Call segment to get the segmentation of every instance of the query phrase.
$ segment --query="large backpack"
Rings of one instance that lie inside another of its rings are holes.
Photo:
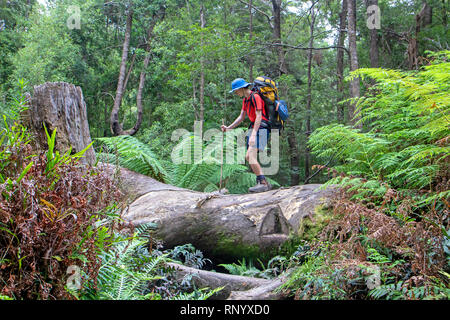
[[[276,129],[280,130],[284,129],[285,121],[288,117],[287,107],[285,102],[283,100],[279,100],[278,95],[278,90],[275,81],[268,77],[264,76],[260,76],[255,79],[253,83],[253,91],[257,92],[265,102],[265,114],[268,115],[270,125],[271,129]]]

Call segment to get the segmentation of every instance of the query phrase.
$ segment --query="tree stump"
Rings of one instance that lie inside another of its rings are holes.
[[[61,82],[48,82],[34,87],[34,91],[30,99],[29,106],[26,116],[28,125],[35,136],[38,146],[42,149],[47,148],[47,138],[44,129],[44,123],[50,135],[54,129],[57,129],[55,149],[64,154],[72,146],[72,154],[84,150],[91,142],[87,114],[87,110],[81,88],[69,83]],[[93,165],[96,161],[95,152],[91,146],[80,160],[81,163]]]

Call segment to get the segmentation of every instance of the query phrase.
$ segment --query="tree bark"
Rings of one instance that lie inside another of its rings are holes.
[[[253,16],[252,12],[253,8],[253,4],[252,0],[249,0],[249,38],[250,42],[252,42],[253,36]],[[249,82],[253,82],[253,59],[252,55],[249,55]]]
[[[290,130],[290,133],[287,138],[288,140],[288,144],[290,152],[290,171],[291,169],[290,176],[290,185],[293,186],[299,185],[300,181],[299,170],[299,158],[300,158],[298,149],[296,133],[294,127]]]
[[[343,100],[344,96],[344,50],[339,48],[337,50],[337,89],[338,93],[337,104],[337,122],[343,124],[345,120],[344,113],[345,107],[339,103]],[[346,34],[347,8],[347,0],[342,0],[342,8],[339,17],[339,31],[338,46],[343,48]]]
[[[124,92],[124,82],[126,74],[126,66],[128,58],[129,49],[131,34],[133,15],[133,9],[131,3],[127,14],[125,36],[123,44],[121,61],[115,99],[113,108],[111,112],[110,122],[111,130],[112,134],[116,136],[121,134],[122,130],[121,124],[119,122],[118,116]]]
[[[353,71],[359,68],[358,61],[356,41],[356,0],[347,0],[348,16],[348,36],[349,40],[350,62],[350,70]],[[356,101],[360,96],[360,81],[359,76],[350,82],[350,95],[353,100],[349,107],[349,118],[352,120],[350,121],[354,126],[359,119],[358,114],[355,113],[356,107]],[[360,123],[357,127],[361,127]]]
[[[419,59],[418,55],[419,53],[418,44],[418,40],[419,34],[422,28],[432,23],[432,7],[425,1],[421,10],[416,16],[416,20],[415,35],[410,37],[407,50],[408,56],[408,65],[409,69],[418,69],[419,65]]]
[[[308,79],[307,90],[306,113],[306,141],[308,142],[311,131],[311,115],[312,93],[312,77],[311,73],[312,67],[313,52],[311,48],[308,53],[308,64],[307,75]],[[310,26],[310,32],[309,47],[312,48],[314,41],[314,32],[315,22],[316,16],[314,7],[316,3],[314,1],[310,9],[310,19],[311,17]],[[305,178],[310,177],[310,151],[306,142],[305,147]]]
[[[72,147],[72,154],[81,151],[87,147],[91,142],[86,106],[81,88],[65,82],[49,82],[33,87],[34,91],[30,101],[30,108],[25,112],[26,125],[30,127],[35,137],[34,141],[39,149],[47,150],[47,139],[43,125],[44,123],[49,134],[56,129],[56,148],[60,153],[64,153]],[[83,158],[79,159],[83,163],[93,165],[96,160],[95,152],[91,146],[85,153]]]
[[[226,55],[225,55],[223,63],[224,72],[223,74],[224,78],[223,85],[223,102],[224,100],[222,113],[223,115],[222,119],[223,119],[225,123],[228,123],[228,116],[227,118],[228,112],[227,113],[228,107],[228,95],[229,95],[228,91],[227,70],[227,60]],[[224,18],[223,21],[224,25],[227,25],[227,5],[225,1],[223,10],[224,14]],[[227,46],[227,44],[224,45]]]
[[[281,0],[272,0],[273,22],[274,20],[273,27],[273,42],[276,44],[282,44],[281,35]],[[288,73],[285,61],[284,50],[282,46],[276,46],[278,56],[279,68],[279,75],[286,74]]]
[[[370,30],[370,54],[369,52],[370,58],[371,68],[378,68],[379,66],[379,60],[378,39],[378,32],[376,28],[374,28]],[[378,0],[367,0],[366,3],[366,7],[372,6],[374,5],[378,6]]]
[[[445,28],[447,27],[447,22],[448,20],[447,16],[448,12],[447,7],[447,0],[442,0],[442,23]]]
[[[200,19],[202,32],[201,35],[201,49],[202,51],[200,61],[200,89],[199,96],[200,110],[199,114],[200,128],[200,132],[203,132],[204,115],[205,107],[204,103],[205,77],[205,60],[203,50],[204,52],[204,39],[203,28],[204,30],[206,24],[205,19],[204,13],[205,9],[203,4],[202,2],[200,13]]]

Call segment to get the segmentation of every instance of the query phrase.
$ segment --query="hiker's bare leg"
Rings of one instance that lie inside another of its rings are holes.
[[[257,178],[257,182],[256,186],[248,188],[250,193],[261,192],[267,191],[271,189],[271,185],[267,182],[263,175],[261,166],[260,165],[257,160],[257,155],[258,149],[254,147],[249,147],[247,151],[246,158],[246,159],[249,163],[252,170],[256,176]]]
[[[246,154],[246,159],[249,163],[252,170],[255,174],[257,176],[262,175],[262,169],[260,165],[257,160],[257,153],[258,149],[254,147],[249,147]]]

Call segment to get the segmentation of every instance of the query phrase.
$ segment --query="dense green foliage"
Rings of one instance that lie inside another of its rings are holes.
[[[288,74],[280,74],[276,47],[272,46],[273,30],[262,12],[272,17],[271,7],[264,2],[255,0],[252,4],[259,9],[252,12],[252,33],[250,38],[248,6],[238,1],[210,1],[204,5],[205,27],[201,27],[200,20],[201,2],[169,0],[152,2],[133,0],[134,12],[127,69],[129,78],[118,117],[126,129],[136,120],[136,94],[147,40],[151,40],[151,57],[143,93],[143,122],[136,138],[152,145],[152,150],[162,159],[168,160],[174,144],[170,138],[175,129],[192,127],[194,120],[198,120],[200,105],[200,74],[204,73],[204,129],[218,128],[223,118],[228,125],[239,114],[240,102],[228,93],[231,80],[237,77],[249,78],[250,61],[254,75],[269,75],[277,81],[283,98],[287,101],[292,111],[287,131],[281,138],[280,172],[273,177],[283,185],[290,184],[292,172],[299,172],[301,182],[306,178],[303,170],[307,144],[306,121],[310,117],[311,131],[336,120],[336,104],[341,94],[336,87],[336,49],[314,51],[312,67],[311,110],[306,113],[308,51],[304,50],[309,40],[310,1],[282,1],[281,22],[281,33]],[[81,86],[87,103],[90,128],[92,137],[111,136],[109,118],[115,95],[123,42],[128,1],[122,2],[51,0],[47,9],[32,0],[29,7],[21,1],[2,2],[0,18],[3,22],[1,30],[0,101],[4,100],[18,78],[25,78],[29,83],[28,89],[45,81],[66,81]],[[382,27],[378,32],[380,67],[405,68],[405,54],[408,44],[407,39],[414,36],[415,15],[420,11],[423,1],[392,1],[378,0],[382,16]],[[442,0],[427,1],[433,8],[433,23],[422,28],[419,39],[419,55],[423,56],[424,50],[440,50],[448,48],[445,8]],[[323,1],[318,4],[313,46],[318,48],[336,44],[336,33],[331,33],[339,28],[340,1]],[[369,35],[366,23],[366,10],[364,2],[358,1],[357,16],[359,62],[361,67],[369,67]],[[146,29],[161,2],[165,7],[165,15],[156,22],[152,39],[147,39]],[[68,19],[75,13],[68,6],[78,6],[80,10],[80,28],[68,28]],[[293,150],[286,138],[294,133],[299,154],[297,165],[292,163]],[[344,56],[344,74],[348,74],[347,57]],[[320,161],[312,156],[313,164]],[[322,181],[317,174],[314,179]]]
[[[448,2],[440,0],[377,0],[381,14],[381,28],[376,31],[376,46],[371,46],[374,34],[367,26],[367,1],[356,1],[356,45],[359,69],[351,73],[347,48],[343,56],[343,88],[339,86],[338,53],[339,30],[348,31],[348,25],[339,26],[342,1],[279,0],[275,1],[252,0],[253,10],[245,1],[147,0],[106,1],[100,0],[48,0],[45,5],[35,0],[0,0],[0,199],[0,299],[205,299],[216,292],[193,287],[189,278],[181,284],[173,279],[164,264],[173,259],[202,269],[207,260],[189,244],[163,252],[151,238],[144,237],[140,230],[125,231],[116,211],[118,194],[113,182],[99,167],[84,169],[78,165],[79,154],[56,152],[56,131],[47,132],[48,150],[34,151],[31,135],[20,122],[20,114],[26,106],[25,92],[46,81],[66,81],[81,87],[86,102],[89,126],[99,161],[114,163],[172,185],[207,193],[225,188],[231,193],[245,193],[256,181],[246,163],[222,164],[222,151],[231,146],[236,159],[241,152],[235,141],[230,144],[196,137],[195,124],[203,120],[203,133],[232,123],[241,110],[241,100],[229,93],[231,81],[238,76],[250,81],[261,74],[276,80],[282,98],[288,102],[290,118],[280,140],[280,171],[268,178],[273,187],[288,186],[305,181],[340,185],[342,192],[320,222],[307,220],[303,227],[309,229],[265,264],[260,261],[242,261],[221,264],[229,273],[272,278],[289,269],[289,279],[281,289],[296,299],[449,299],[450,247],[449,230],[449,85]],[[110,118],[116,95],[127,21],[131,5],[133,10],[129,52],[125,66],[126,82],[118,116],[124,128],[132,127],[137,119],[138,86],[144,71],[147,75],[142,91],[142,125],[135,136],[112,136]],[[351,125],[349,82],[360,78],[360,98],[357,102],[357,125]],[[67,270],[70,265],[81,266],[81,290],[67,288]],[[272,3],[280,3],[280,40],[276,34],[277,16]],[[425,2],[431,7],[430,16],[416,19]],[[417,48],[417,66],[410,66],[412,50]],[[186,134],[179,140],[173,139],[174,131],[182,129]],[[377,68],[370,68],[375,52],[378,56]],[[236,130],[244,132],[249,120]],[[69,27],[78,18],[79,27]],[[380,286],[367,285],[375,279]],[[150,63],[143,69],[146,56]]]
[[[370,77],[377,82],[359,103],[361,121],[366,126],[364,131],[338,125],[325,126],[315,131],[309,142],[313,150],[318,156],[327,158],[333,156],[342,163],[334,168],[337,173],[345,173],[345,177],[340,176],[328,182],[331,184],[342,181],[346,185],[352,185],[359,191],[357,198],[374,201],[382,199],[389,187],[404,192],[414,197],[421,197],[423,205],[429,204],[436,200],[446,199],[450,195],[446,185],[448,177],[448,155],[450,150],[448,146],[450,98],[448,94],[450,83],[450,63],[446,61],[450,56],[450,52],[441,52],[441,57],[421,71],[412,73],[383,69],[360,69],[352,76]],[[440,204],[436,209],[440,210],[444,208],[444,204]],[[429,192],[423,195],[424,190]]]
[[[221,161],[223,161],[222,174],[222,188],[226,188],[231,193],[245,193],[255,182],[255,177],[253,173],[248,172],[248,168],[242,164],[229,164],[221,158],[221,144],[216,142],[202,143],[191,134],[182,139],[180,143],[174,148],[172,155],[173,162],[167,161],[160,161],[155,153],[147,146],[132,136],[122,136],[96,139],[107,149],[102,149],[103,153],[98,156],[101,161],[118,164],[131,170],[147,175],[164,182],[184,188],[200,191],[210,192],[219,190],[221,181]],[[238,150],[234,140],[233,145],[234,158],[237,159]],[[197,159],[195,155],[196,148],[201,149],[202,157]],[[268,177],[269,182],[276,188],[279,184]],[[226,143],[224,142],[223,147],[226,153]]]
[[[332,168],[328,168],[328,173],[334,175],[325,185],[339,184],[346,192],[334,205],[334,218],[321,233],[322,244],[317,244],[321,253],[300,266],[287,285],[299,288],[296,294],[299,298],[336,298],[437,299],[448,298],[450,293],[448,288],[450,265],[448,206],[449,192],[449,150],[448,146],[450,105],[448,92],[450,83],[448,59],[450,52],[446,51],[430,56],[434,61],[419,72],[405,72],[381,69],[360,69],[351,76],[372,77],[376,82],[359,104],[360,119],[365,125],[365,131],[337,125],[325,126],[315,131],[309,140],[312,150],[320,157],[336,157],[338,164]],[[365,283],[373,274],[377,266],[379,285],[369,291]]]

